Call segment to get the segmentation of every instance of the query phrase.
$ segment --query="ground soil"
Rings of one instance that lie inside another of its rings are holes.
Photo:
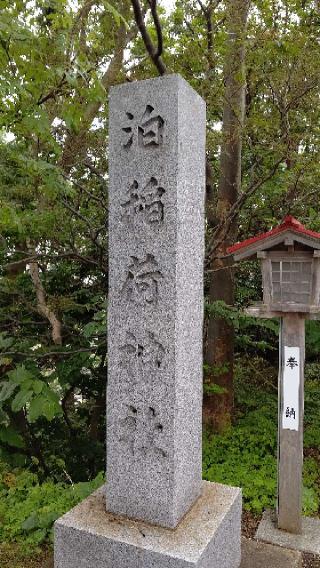
[[[303,568],[320,568],[320,557],[316,557],[305,553],[304,558]]]
[[[32,555],[32,557],[26,557],[24,552],[21,551],[18,546],[12,545],[0,545],[0,568],[53,568],[53,557],[51,549],[44,549],[40,554]]]

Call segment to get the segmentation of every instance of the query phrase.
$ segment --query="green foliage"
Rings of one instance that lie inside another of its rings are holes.
[[[8,426],[2,426],[0,429],[0,438],[1,442],[10,446],[17,449],[22,449],[26,446],[25,445],[23,438],[11,425],[6,425]],[[0,450],[0,457],[2,452]]]
[[[129,25],[127,21],[123,16],[111,3],[104,0],[104,5],[106,9],[107,10],[112,14],[117,24],[119,25],[122,23],[124,23],[127,29],[129,29]]]
[[[212,377],[216,377],[221,375],[221,374],[225,373],[228,368],[228,365],[214,366],[214,367],[204,363],[203,368],[204,372],[204,376],[203,387],[204,393],[211,394],[224,394],[227,390],[212,381]],[[210,381],[209,381],[207,377],[210,377]]]
[[[204,393],[209,394],[217,394],[217,395],[226,393],[226,389],[215,383],[211,383],[209,384],[204,381],[203,388]]]
[[[247,455],[245,448],[247,442],[255,441],[255,449],[260,440],[249,431],[244,429],[229,446],[227,443],[224,448],[228,455],[228,460],[221,463],[214,463],[210,461],[204,471],[204,478],[208,480],[236,486],[241,486],[243,490],[244,508],[252,511],[256,513],[261,513],[267,507],[274,507],[275,503],[276,481],[276,460],[267,455],[259,461],[258,460],[252,461],[251,456]],[[215,458],[220,459],[213,450],[214,445],[222,443],[220,439],[216,439],[207,446],[205,446],[205,452],[210,451],[210,460]],[[234,445],[238,442],[239,446]]]
[[[52,421],[55,416],[61,414],[61,410],[58,393],[55,392],[50,385],[38,371],[35,367],[34,374],[23,365],[19,365],[15,369],[8,372],[6,376],[8,380],[3,382],[0,393],[0,403],[8,403],[9,398],[11,410],[16,413],[26,408],[27,413],[30,423],[34,422],[40,417],[45,417],[48,421]]]
[[[262,353],[275,350],[274,344],[275,338],[278,334],[279,327],[278,322],[271,320],[265,320],[256,318],[246,315],[242,308],[241,309],[232,306],[228,306],[224,301],[219,300],[212,303],[207,301],[205,304],[205,310],[206,314],[213,318],[221,319],[225,320],[234,327],[236,334],[236,344],[239,349],[248,351],[252,350],[261,352]]]
[[[309,457],[304,459],[303,482],[303,511],[305,515],[317,515],[320,509],[320,466],[319,462],[314,458]]]
[[[311,363],[306,365],[306,369],[305,373],[306,377],[305,390],[305,423],[304,444],[306,448],[320,448],[320,363]]]
[[[315,357],[320,356],[320,325],[319,321],[306,321],[306,345],[307,357]]]
[[[55,483],[49,480],[41,484],[37,476],[26,470],[9,472],[4,465],[0,463],[0,543],[11,542],[18,542],[24,551],[31,553],[35,547],[46,542],[53,542],[52,525],[56,519],[89,495],[103,483],[103,474],[101,473],[90,482],[68,485],[61,483]]]
[[[244,508],[260,514],[268,506],[274,506],[276,487],[277,468],[276,463],[276,423],[259,410],[251,411],[251,412],[226,434],[205,436],[204,443],[203,477],[208,480],[243,487]]]
[[[255,513],[262,513],[265,508],[275,508],[277,484],[277,405],[276,372],[272,373],[263,360],[257,358],[248,365],[248,361],[238,361],[236,369],[236,404],[238,413],[236,422],[228,432],[222,435],[205,432],[203,444],[203,477],[208,480],[243,487],[244,508]],[[319,437],[320,425],[319,414],[320,410],[319,387],[310,378],[306,385],[306,416],[307,424],[305,436],[306,440],[305,446],[312,455],[304,459],[303,488],[303,510],[305,515],[316,515],[320,509],[320,470]],[[307,376],[314,377],[318,366],[307,366]],[[315,457],[311,457],[314,452]]]

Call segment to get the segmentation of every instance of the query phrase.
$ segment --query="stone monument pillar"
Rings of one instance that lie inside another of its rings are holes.
[[[205,102],[179,76],[172,75],[163,79],[144,81],[112,88],[110,99],[110,143],[109,284],[108,334],[107,471],[107,507],[110,512],[174,528],[201,493],[202,326],[203,310],[204,203],[205,171]]]
[[[177,568],[191,566],[207,568],[238,568],[240,561],[241,490],[201,481],[203,271],[204,241],[205,138],[205,102],[178,74],[163,77],[114,87],[110,95],[109,222],[108,387],[107,392],[107,486],[56,522],[55,568]]]

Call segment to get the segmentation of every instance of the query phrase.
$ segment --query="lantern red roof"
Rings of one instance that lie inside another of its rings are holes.
[[[227,249],[227,254],[232,254],[246,248],[259,242],[264,241],[282,233],[289,231],[299,235],[304,236],[310,237],[313,239],[320,239],[320,233],[318,233],[308,229],[300,222],[292,216],[287,216],[281,224],[273,229],[267,232],[245,240],[241,242],[235,244]]]

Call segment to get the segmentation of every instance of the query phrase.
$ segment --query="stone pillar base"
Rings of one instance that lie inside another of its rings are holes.
[[[312,554],[320,555],[320,519],[316,518],[302,517],[302,534],[293,534],[277,528],[276,512],[268,510],[264,512],[263,516],[256,533],[256,539],[265,542],[290,549]]]
[[[156,526],[122,517],[115,516],[105,511],[105,488],[100,489],[55,522],[55,568],[239,568],[241,559],[241,516],[242,502],[240,489],[213,483],[203,482],[202,495],[174,530]]]

